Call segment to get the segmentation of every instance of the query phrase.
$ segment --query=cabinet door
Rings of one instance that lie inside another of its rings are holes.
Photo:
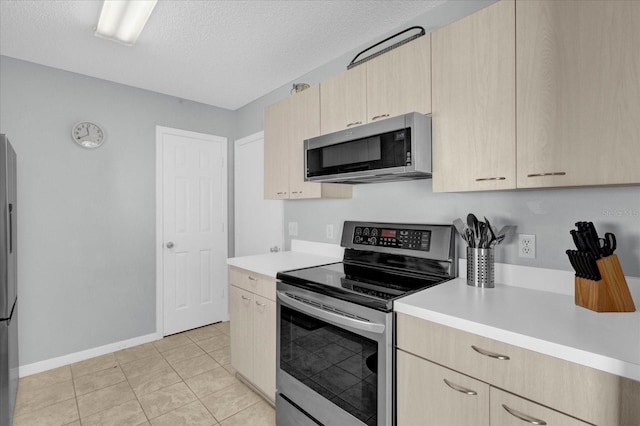
[[[275,401],[275,378],[276,356],[276,306],[275,302],[259,296],[255,296],[255,300],[253,306],[253,315],[254,345],[253,357],[254,363],[253,380],[255,385],[260,389],[273,401]]]
[[[466,191],[516,188],[515,57],[515,5],[513,0],[503,0],[432,33],[433,89],[433,110],[432,117],[433,139],[433,191]]]
[[[287,135],[289,146],[289,180],[290,198],[318,198],[322,196],[321,183],[304,182],[304,140],[320,135],[320,97],[319,86],[317,85],[294,95],[286,100],[288,107]]]
[[[490,390],[490,408],[491,426],[521,426],[527,424],[545,425],[584,426],[588,424],[562,413],[548,408],[504,391],[491,387]]]
[[[419,38],[366,62],[367,104],[367,116],[369,122],[388,117],[413,112],[427,114],[431,112],[431,35],[427,34]]]
[[[288,105],[287,101],[282,101],[265,108],[264,125],[264,199],[285,199],[289,198],[289,149],[288,128],[289,124]]]
[[[402,351],[397,351],[397,420],[399,426],[405,425],[412,426],[426,425],[453,426],[464,425],[489,426],[489,385]]]
[[[354,68],[320,84],[321,120],[321,134],[325,134],[346,129],[346,128],[366,123],[367,119],[366,102],[366,66],[362,65]]]
[[[520,1],[516,6],[517,55],[518,188],[563,186],[640,183],[640,168],[637,163],[640,156],[640,111],[640,1],[588,1],[584,2]]]
[[[248,379],[252,381],[253,375],[253,314],[254,295],[231,284],[229,297],[230,309],[231,352],[232,366],[241,374]]]

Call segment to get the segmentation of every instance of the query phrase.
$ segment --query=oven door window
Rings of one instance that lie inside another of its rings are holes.
[[[282,305],[280,328],[280,369],[292,376],[331,402],[367,424],[377,424],[377,346],[376,342],[286,307]]]

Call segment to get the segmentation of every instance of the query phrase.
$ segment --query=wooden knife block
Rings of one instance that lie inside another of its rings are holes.
[[[589,280],[584,278],[575,277],[575,304],[597,312],[634,312],[636,309],[622,269],[616,254],[596,260],[597,265],[602,279],[598,281]]]

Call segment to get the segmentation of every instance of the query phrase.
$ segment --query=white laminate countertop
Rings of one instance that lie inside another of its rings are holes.
[[[276,277],[277,272],[338,262],[343,259],[334,257],[294,251],[281,252],[232,258],[227,258],[227,264],[233,266],[272,277]]]
[[[640,381],[640,301],[640,279],[627,279],[637,310],[632,313],[598,313],[575,305],[573,295],[568,295],[498,284],[492,289],[485,289],[468,286],[465,279],[459,278],[394,301],[394,311],[403,313],[510,344],[635,380]]]

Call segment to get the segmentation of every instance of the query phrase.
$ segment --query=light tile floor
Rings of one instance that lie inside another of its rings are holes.
[[[230,353],[229,322],[214,324],[167,337],[161,340],[130,348],[20,379],[13,426],[86,425],[145,425],[164,426],[189,425],[198,426],[275,425],[275,415],[273,407],[235,377],[235,371],[231,365]]]

